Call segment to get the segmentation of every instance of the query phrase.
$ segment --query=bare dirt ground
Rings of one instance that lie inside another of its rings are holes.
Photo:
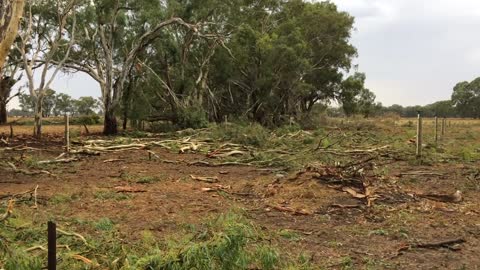
[[[247,217],[265,231],[277,235],[272,241],[284,253],[293,256],[308,253],[316,269],[403,269],[480,269],[480,213],[479,206],[480,172],[480,161],[438,162],[418,165],[410,160],[379,159],[375,164],[376,168],[362,178],[376,183],[371,196],[354,198],[342,185],[329,181],[333,178],[348,178],[323,165],[315,165],[303,170],[284,171],[250,166],[227,166],[211,167],[188,163],[207,160],[205,154],[195,153],[182,154],[159,147],[149,148],[161,157],[150,160],[145,150],[103,153],[99,156],[86,157],[74,163],[49,165],[45,169],[55,174],[26,175],[14,172],[7,167],[0,167],[0,196],[20,193],[38,186],[39,209],[18,205],[17,211],[35,211],[41,220],[52,218],[63,224],[68,224],[73,220],[98,220],[106,217],[115,223],[125,242],[139,240],[143,231],[151,231],[159,240],[177,232],[179,227],[200,223],[209,217],[224,213],[233,208],[242,209]],[[35,152],[35,160],[53,159],[63,152],[61,136],[51,136],[41,143],[24,136],[11,141],[9,147],[21,145],[44,150]],[[33,153],[6,150],[0,157],[4,160],[18,165]],[[462,191],[462,200],[457,202],[421,196],[428,193],[451,194],[457,190]],[[193,180],[191,176],[218,177],[217,184]],[[117,192],[119,187],[139,192],[123,194]],[[97,231],[85,231],[81,233],[96,235]],[[452,244],[442,243],[455,240]]]

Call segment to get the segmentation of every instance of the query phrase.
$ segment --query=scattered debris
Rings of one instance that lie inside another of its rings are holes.
[[[9,200],[7,208],[5,213],[0,216],[0,222],[7,220],[11,215],[13,213],[13,209],[15,201],[16,200],[10,199],[12,200]]]
[[[118,186],[113,188],[118,192],[116,193],[142,193],[147,192],[147,190],[135,187],[129,186]]]
[[[399,248],[396,253],[392,258],[398,257],[398,256],[402,255],[404,251],[407,251],[415,248],[432,249],[446,248],[452,251],[458,251],[462,248],[461,247],[460,245],[466,242],[466,240],[462,238],[457,238],[453,239],[445,240],[435,242],[427,243],[421,243],[407,244]]]
[[[125,161],[124,159],[106,159],[108,160],[104,160],[103,163],[111,163]]]
[[[79,159],[75,157],[71,157],[73,158],[59,159],[49,160],[39,161],[36,163],[41,165],[48,164],[67,163],[76,162],[74,161],[79,161]]]
[[[55,175],[50,172],[45,170],[37,171],[31,171],[24,169],[19,169],[12,163],[11,162],[7,162],[7,166],[8,165],[12,168],[13,172],[18,173],[19,173],[32,176],[41,174],[45,174],[56,177],[56,175]]]
[[[193,180],[205,182],[210,183],[215,183],[219,182],[219,181],[218,177],[214,176],[216,177],[204,177],[192,175],[189,176],[193,179]]]
[[[314,213],[310,211],[305,209],[301,209],[297,210],[287,206],[275,205],[273,206],[268,206],[270,207],[265,210],[270,211],[270,208],[272,208],[278,211],[283,212],[289,212],[294,214],[295,215],[302,215],[306,216],[311,215]]]
[[[462,192],[458,190],[453,194],[432,194],[434,193],[426,194],[415,194],[416,196],[427,199],[435,201],[451,203],[458,203],[463,201],[463,199]]]

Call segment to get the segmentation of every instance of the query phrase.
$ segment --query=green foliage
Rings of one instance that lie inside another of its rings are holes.
[[[259,124],[254,123],[248,124],[238,123],[240,124],[226,124],[216,125],[212,132],[212,136],[217,139],[219,139],[245,145],[259,146],[263,146],[267,141],[270,135],[269,131],[265,128]]]
[[[95,114],[91,114],[93,115],[83,115],[72,119],[71,124],[76,125],[93,125],[100,124],[101,122],[100,116]]]
[[[183,129],[187,128],[191,128],[195,129],[207,127],[208,125],[208,120],[205,111],[203,111],[203,109],[196,107],[189,107],[187,108],[182,110],[177,114],[177,118],[175,122],[175,123],[179,128]]]
[[[116,191],[96,191],[94,195],[95,199],[104,200],[116,200],[118,201],[130,199],[130,196],[125,194],[114,192]]]
[[[39,270],[43,268],[43,263],[41,259],[42,258],[30,256],[27,254],[16,249],[14,250],[10,250],[6,253],[6,257],[4,265],[4,270]],[[0,263],[1,261],[1,255],[0,257]]]
[[[161,180],[159,177],[153,176],[146,176],[144,177],[140,177],[136,182],[136,183],[143,184],[149,184],[153,183],[158,182]]]
[[[114,227],[114,223],[108,218],[101,218],[94,224],[96,229],[98,230],[105,231],[112,231]]]
[[[172,250],[166,253],[161,251],[155,254],[140,258],[133,269],[173,269],[177,270],[186,269],[196,269],[200,270],[219,269],[246,269],[253,264],[260,266],[264,269],[275,269],[279,264],[279,255],[273,248],[259,244],[254,250],[248,247],[252,245],[256,246],[259,240],[258,235],[254,227],[244,218],[238,214],[230,213],[220,217],[207,225],[206,230],[194,237],[193,241],[191,241],[176,252]]]

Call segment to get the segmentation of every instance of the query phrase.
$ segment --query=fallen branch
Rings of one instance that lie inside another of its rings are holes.
[[[13,163],[9,162],[7,162],[7,165],[9,165],[15,173],[21,173],[23,174],[32,176],[42,174],[46,174],[52,176],[57,176],[45,170],[39,171],[30,171],[23,169],[18,169]]]
[[[149,160],[152,160],[152,157],[155,157],[156,159],[160,159],[160,155],[159,157],[155,152],[149,150],[147,151],[149,156]]]
[[[250,153],[243,151],[237,150],[233,150],[225,153],[216,153],[208,154],[207,156],[211,158],[221,157],[219,158],[221,158],[233,156],[242,156],[247,155]]]
[[[337,204],[333,204],[329,206],[332,208],[348,209],[358,208],[362,208],[361,207],[360,205],[347,205]]]
[[[10,217],[13,212],[13,209],[15,201],[13,199],[9,201],[8,204],[6,212],[2,215],[0,217],[0,222],[2,222],[6,220]]]
[[[50,164],[65,163],[69,163],[74,162],[80,160],[77,158],[75,158],[71,157],[73,158],[60,159],[48,160],[40,161],[36,164],[44,165],[45,164]]]
[[[394,258],[399,256],[404,253],[403,252],[403,251],[407,251],[412,249],[415,248],[432,249],[445,248],[453,251],[457,251],[461,249],[460,248],[459,245],[464,243],[467,241],[466,240],[462,238],[458,238],[456,239],[452,239],[441,241],[429,243],[424,243],[408,244],[403,246],[398,249],[396,254],[392,257]]]
[[[462,192],[458,190],[453,194],[415,194],[419,197],[435,201],[443,202],[456,203],[463,201],[463,199]]]
[[[45,252],[46,252],[49,250],[43,246],[39,245],[37,246],[32,247],[24,250],[26,251],[24,252],[31,252],[37,250],[41,250]],[[71,251],[70,247],[67,245],[58,245],[55,247],[60,248],[64,248],[70,251]]]
[[[99,156],[101,153],[98,151],[96,151],[88,149],[80,149],[76,150],[70,150],[70,154],[84,155],[93,156]]]
[[[126,145],[117,145],[104,147],[98,146],[85,146],[85,149],[92,151],[109,152],[115,152],[129,150],[139,150],[144,149],[148,146],[145,144],[130,144]]]
[[[204,177],[192,175],[189,176],[193,179],[193,180],[205,182],[210,183],[215,183],[219,182],[219,181],[218,177]]]
[[[270,207],[278,211],[283,212],[289,212],[294,214],[295,215],[303,215],[305,216],[314,214],[312,212],[305,209],[303,209],[297,210],[290,207],[285,206],[276,205]]]
[[[104,160],[103,163],[110,163],[117,162],[126,161],[123,159],[106,159],[108,160]]]
[[[440,173],[424,171],[415,171],[411,172],[404,172],[397,175],[398,176],[400,177],[405,176],[436,176],[441,177],[445,175],[441,173]]]
[[[126,186],[118,186],[113,188],[118,192],[116,193],[143,193],[148,191],[146,190],[134,187]]]
[[[73,232],[67,232],[58,228],[56,230],[57,232],[67,236],[72,236],[76,237],[82,241],[85,245],[89,246],[88,242],[86,241],[85,237],[84,237],[81,235],[77,233]]]
[[[188,151],[192,151],[194,152],[198,150],[198,148],[202,145],[200,144],[196,144],[192,142],[191,141],[190,145],[186,146],[180,148],[179,153],[186,153]]]

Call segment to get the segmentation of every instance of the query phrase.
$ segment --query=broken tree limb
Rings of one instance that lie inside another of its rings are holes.
[[[160,156],[159,156],[154,152],[150,150],[147,151],[149,156],[149,160],[152,160],[152,157],[155,157],[156,159],[160,159]]]
[[[306,216],[314,214],[310,211],[305,209],[301,209],[297,210],[287,206],[275,205],[270,207],[278,211],[283,212],[289,212],[295,215],[301,215]]]
[[[7,165],[9,165],[15,173],[21,173],[27,175],[34,176],[32,175],[46,174],[52,176],[57,176],[45,170],[39,171],[30,171],[23,169],[18,169],[13,163],[9,162],[7,162]]]
[[[192,175],[189,176],[194,180],[204,182],[211,183],[215,183],[219,182],[219,181],[218,177],[204,177]]]
[[[111,163],[125,161],[124,159],[108,159],[106,160],[105,160],[101,163]]]
[[[364,154],[362,155],[368,154],[375,153],[382,150],[386,150],[386,149],[390,148],[390,145],[369,149],[355,149],[342,151],[328,150],[323,150],[320,152],[338,155],[343,155],[360,154]]]
[[[5,213],[0,216],[0,222],[2,222],[6,220],[10,217],[13,212],[13,208],[14,206],[15,200],[11,199],[13,200],[9,200],[7,208]]]
[[[147,192],[147,190],[134,187],[128,186],[118,186],[113,188],[118,192],[116,193],[142,193]]]
[[[461,238],[456,238],[454,239],[444,240],[435,242],[427,243],[419,243],[407,244],[401,247],[397,250],[396,254],[391,257],[394,258],[399,256],[402,255],[404,251],[407,251],[415,248],[434,249],[445,248],[453,251],[457,251],[461,249],[459,245],[465,243],[466,241],[465,239]]]
[[[48,160],[40,161],[37,163],[41,165],[48,164],[52,164],[65,163],[69,163],[77,161],[79,161],[79,159],[74,157],[71,158],[61,159]]]
[[[435,172],[421,171],[414,171],[410,172],[403,172],[397,175],[400,177],[405,176],[436,176],[440,177],[444,176],[444,174]]]
[[[99,156],[101,153],[98,151],[91,150],[87,149],[80,149],[76,150],[70,150],[70,154],[84,155],[93,156]]]
[[[73,232],[69,232],[62,230],[58,228],[56,228],[56,230],[57,232],[67,236],[73,236],[81,240],[85,245],[89,246],[89,245],[86,239],[81,235],[77,233]]]
[[[463,201],[463,199],[462,192],[458,190],[453,194],[416,194],[416,196],[427,199],[435,201],[443,202],[456,203]]]
[[[462,238],[456,238],[458,239],[453,239],[435,242],[429,243],[421,243],[413,245],[414,248],[424,248],[429,249],[442,248],[446,248],[451,249],[456,245],[461,244],[466,242],[466,240]]]
[[[84,147],[85,149],[93,151],[108,152],[122,151],[129,150],[139,150],[147,148],[147,145],[145,144],[129,144],[125,145],[121,145],[105,146],[106,147],[99,146],[86,146]]]
[[[225,153],[212,153],[207,155],[208,157],[213,158],[217,158],[217,157],[221,158],[233,156],[244,156],[249,154],[248,152],[237,150],[233,150]]]

